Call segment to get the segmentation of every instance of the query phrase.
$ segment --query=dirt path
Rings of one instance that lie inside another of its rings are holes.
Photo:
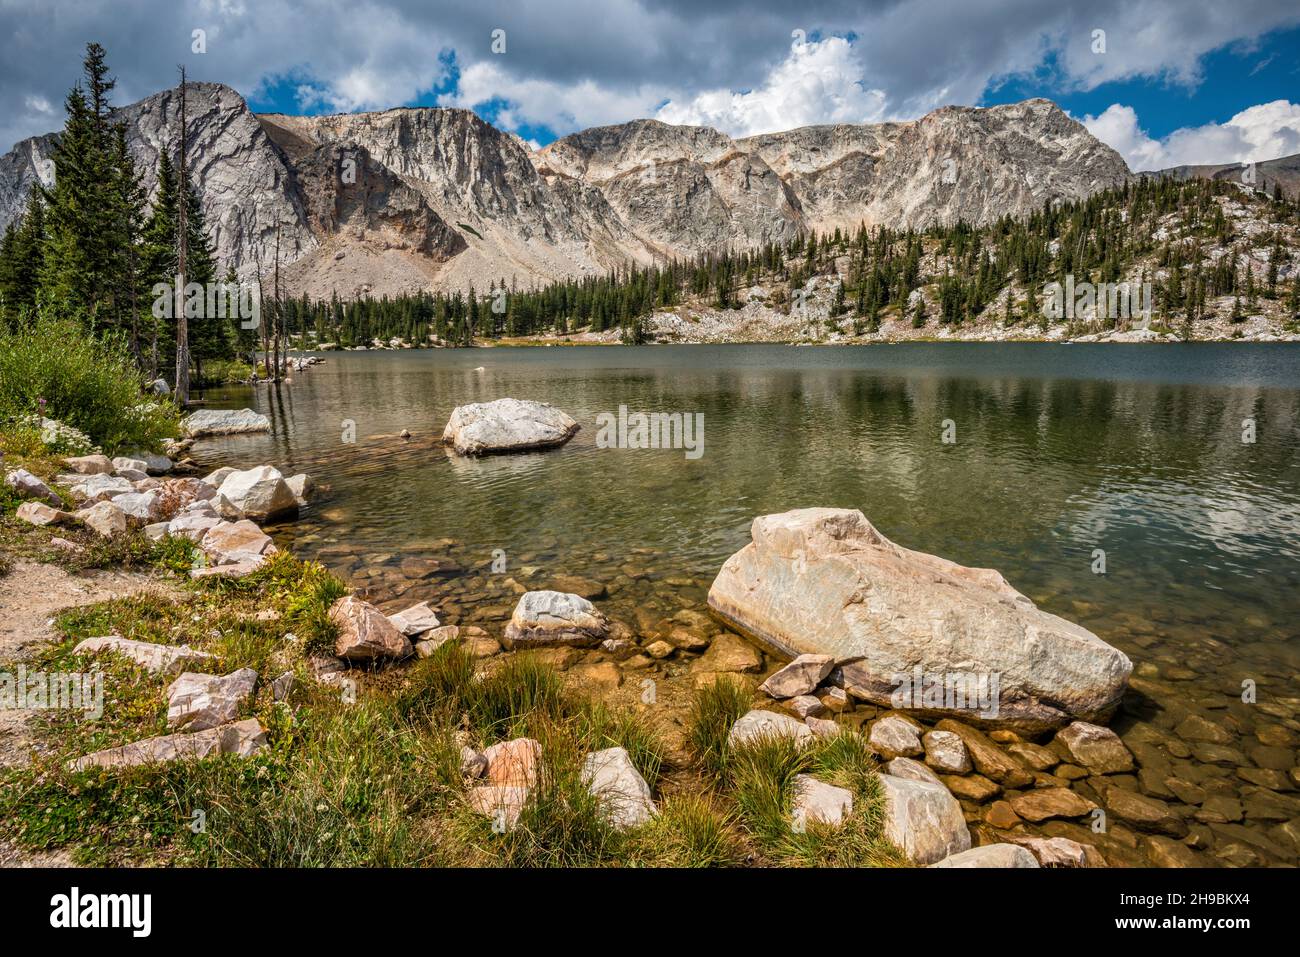
[[[0,578],[0,669],[30,658],[44,644],[56,638],[51,624],[55,615],[66,608],[95,603],[151,590],[171,591],[166,582],[144,572],[98,571],[74,574],[54,565],[18,561],[8,574]],[[0,707],[0,767],[15,767],[28,763],[34,742],[27,725],[32,712],[28,710],[6,710]],[[0,867],[70,866],[66,853],[28,853],[0,841]]]

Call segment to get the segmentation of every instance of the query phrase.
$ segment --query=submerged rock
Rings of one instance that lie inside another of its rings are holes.
[[[509,649],[520,645],[568,645],[591,646],[598,645],[608,637],[609,620],[587,600],[573,594],[550,591],[530,591],[521,596],[504,633],[505,643]]]
[[[268,432],[271,428],[270,420],[266,416],[248,409],[238,410],[225,410],[203,409],[193,413],[181,421],[182,433],[191,438],[248,433]]]
[[[473,456],[496,453],[519,452],[555,447],[564,444],[580,429],[578,423],[561,410],[541,402],[504,398],[485,403],[476,403],[455,407],[444,430],[443,443],[452,446],[460,455]]]
[[[844,684],[852,694],[872,703],[1037,731],[1062,726],[1075,718],[1094,719],[1110,715],[1124,692],[1132,666],[1125,655],[1080,626],[1038,609],[995,571],[967,567],[890,543],[858,510],[811,508],[755,518],[751,543],[727,560],[709,591],[709,605],[728,622],[786,655],[825,654],[852,663],[853,684]],[[997,678],[996,713],[981,713],[974,702],[937,699],[898,701],[894,693],[919,670],[928,675],[962,675],[972,692],[982,680],[986,691]]]

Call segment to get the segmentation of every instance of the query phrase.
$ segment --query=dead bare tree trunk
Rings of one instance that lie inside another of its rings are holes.
[[[180,66],[179,157],[177,180],[178,192],[177,208],[178,234],[178,267],[175,292],[176,342],[176,402],[184,408],[189,398],[189,372],[190,354],[188,336],[188,324],[184,309],[188,245],[188,197],[186,133],[186,79],[185,68]]]

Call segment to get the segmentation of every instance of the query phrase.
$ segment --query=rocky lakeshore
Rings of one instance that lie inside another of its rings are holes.
[[[916,864],[947,867],[1250,866],[1295,863],[1300,852],[1299,729],[1292,702],[1223,695],[1170,707],[1166,684],[1180,679],[1175,665],[1128,656],[1077,625],[1039,610],[994,571],[968,568],[892,544],[856,511],[811,509],[755,519],[753,543],[711,576],[672,574],[670,557],[643,550],[592,556],[611,570],[599,579],[569,574],[558,541],[512,556],[508,570],[453,539],[361,552],[347,542],[346,528],[329,519],[329,487],[265,466],[205,470],[231,435],[262,426],[248,410],[203,417],[218,437],[175,449],[194,476],[167,474],[172,462],[73,456],[53,487],[25,470],[10,470],[5,483],[24,499],[16,519],[50,529],[81,526],[106,539],[140,533],[150,540],[189,542],[193,587],[223,590],[307,576],[272,538],[294,528],[293,549],[322,562],[348,585],[316,593],[321,640],[306,642],[276,602],[240,613],[258,620],[276,651],[254,669],[201,638],[158,642],[116,633],[85,636],[69,649],[80,659],[125,659],[164,682],[166,719],[157,734],[66,757],[67,772],[161,764],[223,753],[241,759],[263,754],[283,731],[266,708],[298,709],[305,695],[400,696],[454,659],[487,680],[520,681],[520,668],[540,667],[580,694],[648,722],[663,744],[662,768],[608,737],[577,754],[578,780],[612,829],[640,833],[697,771],[701,701],[732,700],[720,747],[744,755],[778,744],[809,756],[844,747],[859,748],[877,783],[864,792],[818,756],[786,784],[790,826],[853,830],[853,803],[879,802],[885,824],[875,840]],[[522,733],[497,739],[471,732],[454,737],[464,806],[498,831],[525,828],[544,791],[538,771],[561,745]],[[970,688],[978,707],[923,696],[900,707],[886,687],[916,665],[924,673],[998,674],[991,715],[978,687]]]

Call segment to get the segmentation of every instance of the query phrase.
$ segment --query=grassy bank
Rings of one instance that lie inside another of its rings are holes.
[[[156,545],[128,536],[112,555],[97,553],[93,563],[128,564],[167,577],[170,589],[68,610],[55,620],[56,640],[24,663],[29,671],[86,673],[100,668],[105,676],[104,715],[94,721],[71,709],[36,712],[33,729],[42,747],[27,767],[0,769],[0,838],[30,850],[68,849],[77,863],[221,866],[643,866],[888,865],[905,861],[880,838],[881,799],[874,764],[861,737],[848,733],[802,746],[780,740],[734,749],[726,742],[730,726],[751,704],[749,692],[725,679],[698,691],[687,727],[688,752],[671,754],[663,742],[652,705],[619,711],[570,687],[561,674],[526,653],[475,660],[458,642],[448,642],[429,658],[385,670],[352,669],[348,689],[315,681],[308,659],[331,648],[335,635],[326,611],[347,588],[324,569],[282,552],[245,580],[188,580],[193,545],[169,538]],[[84,657],[72,651],[81,639],[106,634],[171,645],[184,643],[215,656],[204,670],[224,674],[246,666],[259,672],[259,688],[240,717],[256,717],[268,731],[269,746],[251,758],[224,757],[124,769],[66,770],[69,758],[166,733],[166,690],[173,676],[153,674],[117,656]],[[521,736],[541,742],[543,763],[530,800],[515,827],[501,834],[468,804],[460,752]],[[621,745],[653,790],[661,813],[645,826],[624,832],[611,827],[581,778],[583,759],[591,751]],[[853,791],[855,814],[840,828],[792,826],[793,776],[807,772]],[[17,557],[85,566],[89,559],[49,545],[52,532],[16,522],[9,508],[0,520],[0,551]],[[269,684],[287,671],[295,675],[293,690],[284,702],[274,701]]]

